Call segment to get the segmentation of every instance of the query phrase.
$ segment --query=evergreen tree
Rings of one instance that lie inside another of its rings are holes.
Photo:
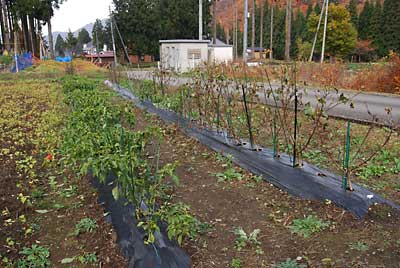
[[[372,37],[371,31],[372,33],[371,26],[371,22],[373,11],[373,5],[368,2],[367,0],[362,11],[360,14],[359,20],[358,29],[359,38],[362,40],[370,40]]]
[[[86,29],[81,29],[83,30],[79,31],[77,41],[77,46],[76,50],[77,54],[81,54],[83,49],[83,45],[84,45],[88,43],[92,40],[89,33]]]
[[[286,14],[285,10],[281,10],[277,8],[276,7],[274,14],[274,33],[273,40],[274,58],[277,59],[284,59],[285,45],[285,32],[286,18]]]
[[[319,3],[319,2],[318,0],[314,8],[314,12],[318,15],[320,15],[321,11],[321,7]]]
[[[385,0],[383,5],[382,18],[382,48],[386,55],[390,50],[396,51],[394,52],[400,53],[400,15],[399,17],[400,11],[400,0]]]
[[[77,39],[78,43],[84,45],[82,44],[86,44],[90,42],[91,42],[92,38],[91,38],[89,33],[86,29],[82,29],[78,34],[78,38]]]
[[[313,11],[313,2],[312,0],[308,0],[308,6],[306,15],[307,19],[308,19],[308,18],[311,14]]]
[[[96,19],[92,29],[92,40],[93,45],[97,50],[97,47],[100,51],[103,49],[104,43],[104,31],[102,22],[100,19]]]
[[[299,8],[296,12],[296,16],[292,24],[292,44],[291,53],[293,57],[297,58],[298,52],[298,46],[299,42],[297,41],[298,39],[303,40],[305,39],[308,31],[307,28],[307,22],[306,18],[303,13]]]
[[[74,55],[76,52],[77,44],[78,42],[76,36],[75,38],[73,34],[70,29],[65,40],[65,48],[69,51]]]
[[[58,35],[56,39],[55,48],[55,52],[56,50],[57,55],[62,56],[64,56],[65,44],[65,42],[61,35]]]
[[[159,48],[159,39],[198,39],[198,0],[157,0],[153,1],[143,0],[113,0],[115,8],[115,12],[114,17],[121,33],[124,38],[129,49],[135,53],[140,55],[145,54],[157,55]],[[203,1],[203,11],[204,27],[205,33],[208,33],[208,25],[211,18],[210,11],[210,1]]]
[[[379,1],[378,1],[373,8],[373,10],[371,18],[371,30],[370,28],[371,33],[371,37],[372,45],[376,50],[378,54],[378,55],[383,56],[384,52],[382,41],[382,31],[381,33],[382,27],[381,29],[382,23],[381,24],[382,18],[382,7]]]
[[[351,0],[347,8],[350,14],[350,19],[353,25],[357,30],[358,28],[358,21],[357,4],[357,0]]]

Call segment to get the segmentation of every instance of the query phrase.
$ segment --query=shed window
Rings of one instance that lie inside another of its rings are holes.
[[[201,49],[188,49],[188,59],[193,59],[197,60],[201,59]]]

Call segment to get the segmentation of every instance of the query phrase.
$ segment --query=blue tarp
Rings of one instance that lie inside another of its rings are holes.
[[[65,56],[67,57],[56,57],[56,61],[59,62],[71,62],[72,60],[73,59],[69,56]]]
[[[32,54],[30,53],[22,53],[24,54],[15,56],[17,60],[16,60],[18,68],[18,72],[19,71],[23,70],[33,65],[32,56]],[[17,69],[15,65],[14,63],[14,65],[11,70],[11,71],[15,73]]]

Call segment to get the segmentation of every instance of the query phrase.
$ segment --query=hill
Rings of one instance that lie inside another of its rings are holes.
[[[85,25],[74,31],[73,32],[74,36],[77,37],[79,32],[83,29],[86,29],[89,33],[92,38],[92,31],[94,23],[90,23],[86,25]],[[54,43],[58,35],[61,35],[62,38],[65,39],[68,33],[67,31],[65,32],[64,32],[57,31],[53,32],[53,37]],[[107,19],[103,19],[101,20],[103,24],[104,26],[105,24]],[[45,36],[45,40],[47,41],[47,36]]]

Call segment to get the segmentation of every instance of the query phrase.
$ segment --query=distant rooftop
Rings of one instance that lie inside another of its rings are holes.
[[[204,40],[188,39],[173,39],[171,40],[160,40],[159,43],[210,43],[210,40]]]

